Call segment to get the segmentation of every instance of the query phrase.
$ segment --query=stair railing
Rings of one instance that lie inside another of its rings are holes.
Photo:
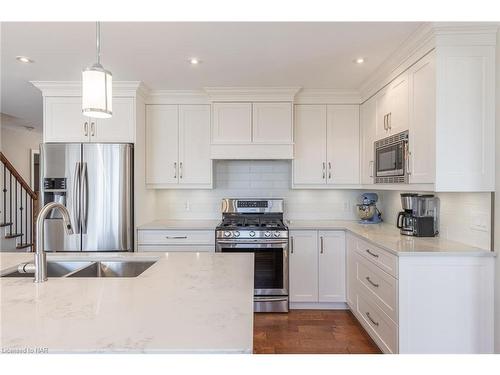
[[[1,178],[0,182],[2,203],[0,207],[0,227],[5,228],[5,238],[16,238],[16,249],[26,249],[26,251],[34,251],[35,240],[36,236],[35,229],[36,216],[38,209],[38,195],[23,178],[5,156],[1,151],[0,154],[0,174]]]

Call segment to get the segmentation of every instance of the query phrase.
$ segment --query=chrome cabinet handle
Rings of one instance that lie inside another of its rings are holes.
[[[384,130],[387,130],[387,114],[385,114],[384,117]]]
[[[379,287],[379,284],[374,283],[370,278],[368,275],[365,279],[373,286],[377,288]]]
[[[176,179],[177,177],[177,162],[174,162],[173,165],[174,170],[174,174],[173,178]]]
[[[183,177],[183,164],[181,161],[179,164],[179,178],[182,179]]]
[[[88,122],[85,122],[83,126],[84,133],[84,137],[85,135],[87,138],[88,134]]]
[[[332,171],[331,162],[328,162],[328,170],[329,168],[328,178],[331,179],[332,177]]]
[[[324,161],[322,164],[322,179],[325,179],[326,177],[326,164]]]
[[[322,235],[320,238],[320,254],[323,254],[324,252],[324,239]]]
[[[95,122],[91,122],[90,128],[91,136],[95,136]]]
[[[379,255],[372,252],[368,249],[365,250],[365,251],[372,256],[376,258],[380,257],[379,256]]]
[[[167,236],[164,238],[169,239],[186,239],[189,237],[185,236]]]
[[[379,323],[374,320],[373,319],[370,315],[370,313],[369,312],[365,312],[365,313],[368,318],[375,326],[379,326]]]
[[[374,176],[374,170],[373,172],[374,166],[374,161],[370,161],[369,163],[370,177],[373,178]]]
[[[292,255],[294,251],[294,238],[292,237],[290,237],[290,251]]]
[[[392,128],[392,112],[389,112],[388,117],[388,129],[391,130]]]

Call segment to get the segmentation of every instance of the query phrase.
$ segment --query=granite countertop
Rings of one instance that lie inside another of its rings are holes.
[[[175,253],[107,253],[49,254],[47,260],[113,260],[122,259],[145,260],[158,260],[155,264],[136,278],[50,278],[46,283],[34,284],[32,277],[12,278],[0,278],[1,298],[0,346],[3,352],[40,348],[50,353],[63,352],[134,352],[199,353],[251,353],[253,340],[253,254]],[[33,254],[0,253],[0,269],[3,274],[23,262],[33,261]]]
[[[214,230],[220,222],[222,220],[190,220],[186,219],[176,220],[156,220],[136,227],[140,230]]]

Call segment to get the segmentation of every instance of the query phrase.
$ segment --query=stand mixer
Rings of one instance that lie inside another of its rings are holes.
[[[381,213],[376,206],[376,202],[378,201],[378,195],[375,193],[363,193],[360,198],[361,203],[356,205],[357,207],[357,212],[360,219],[360,224],[374,224],[382,222]]]

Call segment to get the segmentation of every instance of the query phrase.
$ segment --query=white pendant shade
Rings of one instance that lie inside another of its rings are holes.
[[[83,114],[89,117],[100,118],[108,118],[112,116],[112,74],[96,64],[82,72],[82,110]]]

